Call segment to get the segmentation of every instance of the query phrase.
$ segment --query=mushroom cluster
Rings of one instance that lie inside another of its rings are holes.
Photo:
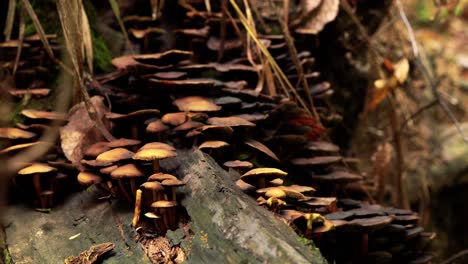
[[[65,172],[72,170],[71,165],[65,158],[59,146],[55,146],[53,143],[38,140],[43,133],[49,129],[52,122],[66,123],[66,115],[60,113],[49,111],[42,111],[30,109],[22,109],[21,114],[25,119],[25,123],[17,123],[15,127],[4,127],[0,128],[0,155],[6,157],[15,155],[25,150],[34,146],[40,145],[44,146],[47,150],[46,154],[40,159],[32,163],[27,163],[21,164],[20,169],[12,180],[13,187],[18,189],[10,193],[15,196],[28,202],[32,200],[36,210],[47,211],[54,206],[56,200],[61,199],[66,194],[64,186],[71,184],[72,180]],[[16,195],[21,192],[23,195]]]

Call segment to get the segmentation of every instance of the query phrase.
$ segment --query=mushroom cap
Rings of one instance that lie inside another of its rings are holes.
[[[160,182],[154,181],[149,181],[140,185],[140,188],[142,188],[146,190],[160,191],[164,191],[164,188]]]
[[[251,114],[244,114],[234,115],[236,116],[244,119],[251,122],[255,122],[259,121],[264,120],[267,118],[267,115],[258,113],[255,113]]]
[[[37,141],[35,142],[27,143],[15,145],[4,149],[0,150],[0,154],[12,152],[21,150],[27,148],[37,145],[47,145],[48,147],[52,146],[51,143],[42,141]]]
[[[148,181],[157,181],[161,182],[165,180],[172,179],[176,179],[178,178],[174,176],[169,174],[161,173],[156,173],[152,175],[148,178]]]
[[[264,178],[266,181],[278,178],[279,177],[283,177],[287,175],[287,173],[281,170],[274,168],[257,168],[249,171],[242,175],[241,178],[244,181],[250,184],[255,185],[258,183],[259,179]]]
[[[203,132],[204,134],[208,134],[218,136],[216,137],[223,136],[231,136],[233,132],[233,129],[229,126],[223,126],[209,125],[205,125],[196,129],[196,131]]]
[[[286,210],[281,210],[280,214],[288,223],[292,223],[293,222],[297,219],[303,217],[304,213],[296,210],[288,209],[284,209]]]
[[[360,175],[348,172],[342,171],[334,171],[334,172],[324,175],[314,175],[313,174],[312,179],[317,182],[328,183],[332,183],[345,184],[349,183],[363,180],[363,177]]]
[[[272,193],[274,194],[275,192],[279,193],[283,193],[286,195],[283,197],[276,197],[281,199],[288,198],[298,200],[305,199],[305,196],[301,193],[297,191],[292,188],[287,188],[290,186],[278,186],[276,187],[269,187],[258,189],[256,192],[260,194],[263,194],[268,197],[273,197],[268,195],[268,193]]]
[[[124,148],[116,148],[111,150],[110,150],[100,154],[96,158],[97,162],[98,161],[115,162],[132,158],[133,155],[134,157],[134,153]]]
[[[42,163],[34,163],[24,168],[19,171],[18,172],[19,175],[28,175],[35,174],[37,173],[42,174],[58,170],[54,167],[52,167]]]
[[[29,139],[35,137],[36,135],[35,133],[29,132],[18,128],[4,127],[2,128],[0,128],[0,138],[17,139]]]
[[[229,146],[229,143],[228,143],[224,141],[212,140],[214,141],[206,141],[201,144],[198,148],[201,149],[214,149],[221,148]]]
[[[308,149],[313,151],[332,152],[337,152],[339,151],[339,147],[329,142],[325,141],[313,141],[309,144]]]
[[[204,97],[198,96],[186,96],[188,97],[179,98],[173,101],[173,104],[178,107],[179,110],[182,111],[189,112],[187,111],[202,112],[217,111],[221,110],[221,107],[217,105],[210,99]]]
[[[131,178],[142,177],[144,176],[144,172],[135,165],[133,164],[128,164],[121,166],[111,172],[111,178],[115,179],[124,178]]]
[[[177,204],[176,202],[172,201],[157,201],[151,204],[152,209],[153,208],[171,208],[176,206]]]
[[[25,109],[21,111],[21,114],[31,119],[41,119],[54,120],[65,121],[68,119],[67,118],[66,114],[50,111],[43,111],[31,109]]]
[[[147,119],[151,117],[159,116],[161,112],[157,109],[141,109],[143,110],[139,110],[126,114],[120,114],[116,113],[108,112],[105,114],[106,118],[112,121],[124,121],[133,120],[131,121],[136,122],[139,120],[143,119]]]
[[[237,126],[255,126],[255,124],[242,118],[234,116],[229,116],[231,117],[214,117],[208,118],[207,123],[211,125],[224,126],[236,127]]]
[[[194,121],[189,120],[182,124],[174,128],[173,131],[185,131],[193,129],[195,129],[204,125],[206,125],[200,122]]]
[[[270,197],[268,198],[275,197],[280,199],[284,199],[287,196],[285,192],[279,188],[273,188],[265,192],[265,196]]]
[[[99,169],[100,173],[108,175],[114,171],[114,170],[118,168],[118,165],[114,165],[110,166],[107,167]]]
[[[158,219],[162,217],[152,212],[148,212],[143,215],[146,217],[152,219]]]
[[[107,145],[112,148],[127,147],[139,145],[141,142],[140,140],[123,138],[121,138],[108,142],[108,144]]]
[[[87,160],[84,159],[80,160],[80,162],[81,164],[86,165],[90,167],[107,167],[112,165],[112,162],[103,161],[91,160]]]
[[[177,154],[173,151],[161,148],[149,148],[145,149],[142,149],[137,152],[133,157],[134,160],[141,160],[150,161],[163,159],[177,156]]]
[[[176,187],[184,186],[186,183],[180,180],[176,179],[165,179],[167,180],[163,180],[161,183],[163,186]]]
[[[50,89],[46,88],[33,88],[29,89],[11,89],[7,91],[11,94],[10,95],[21,98],[28,94],[32,95],[32,96],[37,98],[44,97],[50,94]]]
[[[349,224],[346,226],[352,230],[356,230],[356,229],[361,232],[368,232],[374,230],[379,229],[389,224],[394,220],[394,216],[374,216],[376,217],[365,218],[361,218],[355,219],[347,223]]]
[[[281,161],[280,160],[274,152],[272,151],[266,146],[260,142],[252,139],[245,141],[245,144],[265,154],[273,159],[277,161]]]
[[[298,166],[312,166],[323,165],[327,165],[338,162],[342,160],[342,156],[318,156],[320,157],[306,158],[296,158],[291,160],[291,163]]]
[[[234,168],[249,169],[253,167],[253,164],[251,162],[245,161],[235,160],[233,161],[228,161],[223,164],[225,167],[230,168]]]
[[[82,185],[87,186],[88,186],[102,182],[102,177],[99,176],[99,175],[89,172],[80,172],[77,177],[78,182]]]
[[[103,153],[111,149],[111,148],[108,144],[110,143],[108,142],[101,141],[93,144],[86,149],[84,153],[85,156],[94,158]]]
[[[337,198],[335,197],[310,197],[310,199],[302,203],[304,203],[308,205],[308,206],[315,207],[320,207],[325,206],[327,207],[333,204],[336,204],[337,200]]]
[[[151,142],[142,146],[139,150],[140,151],[146,149],[165,149],[171,151],[175,151],[176,149],[172,146],[168,144],[160,142]]]
[[[168,113],[162,116],[161,121],[166,124],[169,124],[173,126],[178,126],[186,122],[187,118],[187,113],[183,112],[178,112],[174,113]]]
[[[160,133],[168,130],[169,128],[169,127],[165,125],[162,121],[158,119],[158,120],[153,121],[148,124],[146,128],[146,132],[149,133]]]
[[[282,186],[280,187],[284,190],[289,190],[301,193],[312,193],[316,191],[315,188],[309,186],[305,186],[297,185],[293,184],[293,185],[286,186]]]

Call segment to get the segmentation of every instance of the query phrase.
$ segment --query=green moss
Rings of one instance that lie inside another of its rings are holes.
[[[98,71],[109,72],[113,70],[112,63],[111,65],[112,56],[111,52],[109,48],[103,38],[99,36],[96,37],[94,33],[93,35],[93,43],[94,63],[95,67]]]

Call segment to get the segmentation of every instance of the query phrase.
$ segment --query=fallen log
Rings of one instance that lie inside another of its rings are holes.
[[[187,184],[181,191],[183,197],[181,203],[187,211],[191,219],[191,226],[192,236],[181,241],[181,246],[187,254],[188,259],[187,263],[327,263],[316,247],[303,243],[295,232],[272,213],[256,204],[256,201],[239,190],[233,181],[240,176],[234,172],[230,174],[224,170],[209,156],[199,151],[191,153],[180,153],[177,159],[180,164],[174,173],[182,177]],[[169,237],[173,234],[169,231]]]

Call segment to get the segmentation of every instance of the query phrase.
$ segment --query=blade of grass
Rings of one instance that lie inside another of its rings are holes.
[[[56,59],[54,55],[45,33],[41,24],[29,0],[22,0],[22,3],[25,9],[30,17],[37,32],[45,48],[48,55],[52,60],[56,61]]]
[[[16,8],[16,0],[9,0],[8,9],[8,11],[5,23],[4,32],[5,40],[8,41],[11,39],[11,35],[13,27],[15,14]]]
[[[291,84],[287,78],[284,73],[276,62],[267,49],[255,35],[254,31],[250,27],[247,19],[244,15],[235,1],[236,0],[230,0],[230,2],[239,17],[239,18],[247,32],[252,38],[252,39],[261,51],[266,57],[279,81],[283,90],[289,98],[291,98],[289,90],[294,94],[295,98],[299,103],[302,108],[311,115],[311,112],[307,105],[297,92],[297,91]]]
[[[18,44],[17,51],[14,64],[13,66],[13,70],[12,75],[15,76],[19,63],[20,57],[21,57],[23,42],[24,42],[25,24],[25,11],[23,7],[23,6],[20,7],[19,18],[19,29]]]
[[[125,39],[132,54],[134,52],[130,44],[130,41],[128,36],[127,31],[123,22],[121,15],[119,6],[116,0],[109,0],[109,2],[113,11],[114,14],[118,22]]]
[[[94,71],[93,66],[93,49],[91,31],[88,18],[84,8],[82,8],[82,23],[83,41],[87,64],[88,64],[88,69],[92,75]]]

